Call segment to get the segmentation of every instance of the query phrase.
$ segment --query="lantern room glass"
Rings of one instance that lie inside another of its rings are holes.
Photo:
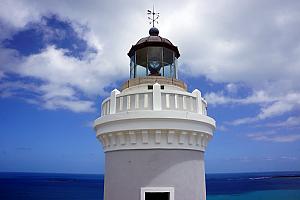
[[[137,51],[135,57],[136,57],[135,70],[134,77],[142,77],[147,75],[147,49],[143,48],[138,50]]]
[[[135,69],[135,56],[131,56],[130,61],[130,77],[134,77]]]
[[[133,78],[149,76],[162,76],[170,78],[177,78],[177,59],[173,51],[167,48],[163,47],[152,46],[150,47],[145,47],[137,50],[130,60],[130,78]]]
[[[148,74],[151,75],[157,76],[161,76],[160,71],[160,70],[162,67],[162,47],[147,47],[148,51],[147,52],[147,57],[148,57],[147,61],[148,65],[147,64],[148,70]]]

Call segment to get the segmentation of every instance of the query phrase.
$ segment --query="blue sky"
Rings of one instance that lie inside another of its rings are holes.
[[[146,1],[77,1],[73,3],[53,0],[48,2],[28,0],[20,1],[0,1],[0,171],[91,173],[103,173],[104,163],[104,154],[92,127],[93,120],[99,116],[101,102],[111,90],[118,87],[129,78],[129,59],[126,54],[132,45],[142,37],[147,36],[150,27],[147,23],[146,10],[153,6]],[[194,1],[190,0],[157,2],[161,17],[158,26],[161,36],[169,38],[178,47],[181,54],[179,61],[179,78],[187,83],[190,91],[196,88],[200,90],[208,102],[208,114],[217,120],[217,130],[206,151],[206,169],[207,173],[228,172],[280,171],[300,170],[300,38],[300,5],[298,1],[236,1],[232,0],[220,1]]]

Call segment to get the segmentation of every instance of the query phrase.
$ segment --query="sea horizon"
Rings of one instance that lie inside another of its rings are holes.
[[[33,172],[0,172],[0,199],[7,200],[15,200],[19,199],[26,200],[35,199],[52,200],[56,199],[61,200],[90,200],[103,200],[104,174],[91,174],[69,173],[55,173]],[[278,171],[274,172],[258,172],[236,173],[206,173],[207,200],[248,200],[252,199],[265,200],[300,200],[300,171]]]
[[[206,175],[215,174],[248,174],[265,173],[300,173],[300,170],[294,171],[296,170],[289,170],[285,171],[285,170],[280,171],[274,170],[276,171],[251,171],[233,172],[213,172],[205,173]],[[0,173],[29,173],[46,174],[66,174],[83,175],[105,175],[105,173],[88,173],[70,172],[51,172],[33,171],[0,171]]]

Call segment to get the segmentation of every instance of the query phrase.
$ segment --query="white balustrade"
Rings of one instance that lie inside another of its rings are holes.
[[[192,112],[207,115],[207,103],[201,96],[201,92],[197,89],[190,93],[179,91],[175,91],[165,90],[161,89],[161,85],[157,83],[153,85],[153,90],[136,93],[124,94],[116,89],[112,91],[110,97],[103,101],[101,108],[101,114],[102,116],[115,113],[131,111],[140,110],[152,110],[156,111],[163,110],[174,110]]]

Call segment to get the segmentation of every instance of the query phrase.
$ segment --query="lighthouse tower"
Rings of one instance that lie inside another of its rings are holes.
[[[158,28],[152,27],[149,32],[150,35],[139,40],[136,44],[132,46],[128,54],[130,58],[130,78],[119,89],[114,89],[109,97],[102,102],[101,111],[101,117],[95,120],[94,125],[97,137],[101,141],[105,154],[104,200],[206,200],[204,160],[204,153],[208,142],[212,137],[215,126],[215,120],[207,116],[207,103],[202,97],[200,91],[196,89],[188,93],[186,84],[178,78],[178,71],[177,60],[180,56],[178,49],[167,39],[160,36]]]

